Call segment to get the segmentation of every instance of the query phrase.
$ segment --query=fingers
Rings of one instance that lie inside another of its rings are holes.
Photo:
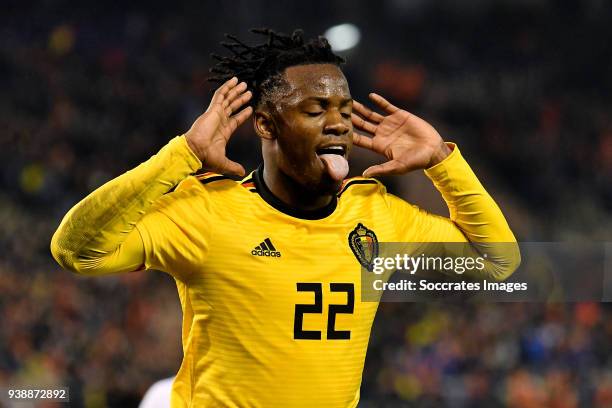
[[[225,96],[224,95],[223,106],[225,107],[229,106],[232,102],[244,92],[245,92],[247,88],[247,84],[245,82],[241,82],[229,90]]]
[[[216,91],[210,106],[219,103],[224,110],[224,112],[228,117],[251,99],[253,93],[247,90],[247,84],[244,82],[237,83],[238,79],[235,77],[225,83]]]
[[[373,142],[371,138],[365,135],[358,133],[354,131],[353,134],[353,144],[358,146],[369,150],[373,150]]]
[[[230,130],[230,135],[242,124],[250,117],[253,112],[253,108],[249,106],[232,116],[229,122]]]
[[[373,177],[387,175],[393,175],[402,174],[406,172],[405,166],[400,162],[396,160],[390,160],[390,161],[380,164],[372,166],[366,169],[363,173],[363,177]]]
[[[375,134],[377,127],[376,125],[363,119],[363,118],[359,116],[352,112],[351,117],[353,125],[359,129],[367,132],[373,134]]]
[[[252,92],[250,91],[246,91],[240,95],[230,103],[228,107],[225,108],[225,111],[228,116],[239,109],[242,106],[248,102],[252,97]]]
[[[372,177],[382,175],[393,175],[404,174],[414,170],[426,168],[431,159],[431,154],[419,147],[407,149],[401,152],[398,152],[396,158],[381,164],[372,166],[364,171],[364,177]]]
[[[211,101],[211,106],[218,103],[222,103],[227,93],[238,84],[238,77],[233,77],[221,85],[215,92]]]
[[[353,99],[353,110],[357,111],[358,114],[372,122],[377,124],[381,122],[384,118],[383,116],[373,111],[364,105],[357,101]]]
[[[372,101],[377,104],[380,108],[384,110],[390,114],[396,113],[399,109],[399,108],[395,106],[381,96],[375,93],[370,93],[369,96]]]
[[[226,157],[224,159],[223,168],[223,172],[221,173],[227,174],[231,174],[236,175],[241,177],[245,175],[245,170],[243,166],[238,163],[231,160]]]

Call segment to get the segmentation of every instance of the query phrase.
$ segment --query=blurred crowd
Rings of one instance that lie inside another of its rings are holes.
[[[465,305],[451,304],[410,304],[387,303],[381,306],[373,332],[364,377],[362,407],[404,407],[537,408],[612,407],[612,372],[610,368],[612,329],[611,308],[604,304],[591,303],[546,305],[523,303]]]
[[[173,11],[168,4],[79,4],[51,0],[24,4],[8,1],[0,18],[0,126],[0,226],[0,384],[63,384],[70,387],[74,406],[135,406],[149,384],[176,371],[180,363],[180,309],[171,278],[155,271],[100,278],[78,278],[54,265],[48,250],[50,237],[65,212],[91,190],[154,154],[171,137],[185,131],[207,104],[213,87],[207,80],[211,52],[218,52],[224,31],[248,38],[249,27],[269,26],[285,32],[301,26],[309,36],[318,34],[334,23],[350,21],[362,29],[362,44],[346,53],[346,72],[354,97],[362,100],[373,89],[431,122],[446,139],[455,141],[499,203],[520,240],[611,240],[612,222],[612,30],[609,25],[612,5],[604,0],[569,2],[546,0],[452,2],[415,0],[297,2],[281,6],[270,0],[223,2],[211,0]],[[611,308],[606,304],[477,304],[467,305],[381,304],[365,366],[362,406],[475,407],[612,407]],[[253,169],[260,160],[257,139],[247,125],[239,130],[229,146],[229,157]],[[392,191],[427,208],[440,206],[440,197],[421,193],[424,177],[386,180]],[[352,162],[352,174],[357,174],[376,158],[357,151]]]

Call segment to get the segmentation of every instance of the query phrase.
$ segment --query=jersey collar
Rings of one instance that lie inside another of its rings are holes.
[[[266,185],[263,178],[263,164],[261,164],[253,173],[253,178],[256,188],[263,200],[277,210],[292,217],[309,220],[316,220],[325,218],[333,213],[337,205],[337,198],[335,194],[330,203],[323,207],[313,210],[307,210],[295,208],[288,205],[275,196],[273,194]]]

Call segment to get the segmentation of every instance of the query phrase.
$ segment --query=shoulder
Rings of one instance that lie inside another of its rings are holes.
[[[179,183],[174,191],[201,190],[207,190],[216,189],[222,187],[229,187],[237,186],[238,182],[227,176],[212,172],[207,172],[188,177]]]
[[[211,172],[208,172],[187,177],[183,180],[170,192],[178,198],[185,198],[191,196],[205,197],[212,195],[221,195],[223,196],[234,193],[242,193],[245,189],[244,180],[235,180],[230,177],[220,174]]]
[[[353,195],[367,195],[384,194],[386,190],[385,186],[379,181],[373,178],[355,177],[344,180],[338,193],[338,197]]]
[[[163,211],[168,215],[176,211],[191,210],[197,209],[201,211],[208,209],[212,206],[213,202],[223,201],[229,199],[233,196],[239,194],[240,190],[244,190],[240,183],[226,176],[220,174],[208,172],[201,174],[190,176],[184,179],[169,192],[158,199],[154,204],[153,208]]]

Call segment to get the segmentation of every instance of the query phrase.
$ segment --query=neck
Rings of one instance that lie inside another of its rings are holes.
[[[328,206],[336,197],[332,194],[318,195],[306,190],[286,175],[275,168],[268,162],[264,162],[263,180],[267,187],[274,196],[290,207],[301,210],[308,211],[314,211]]]

